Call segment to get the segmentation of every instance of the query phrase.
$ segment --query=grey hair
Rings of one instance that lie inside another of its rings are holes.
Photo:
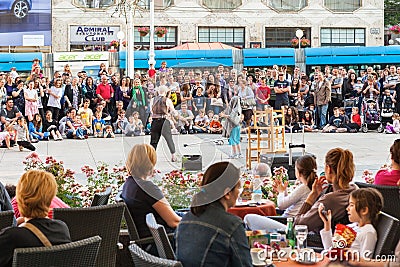
[[[264,163],[258,163],[253,169],[253,175],[259,175],[261,177],[270,177],[272,176],[270,166],[268,164]]]
[[[161,85],[163,86],[159,86],[158,89],[158,93],[161,95],[163,95],[169,90],[167,86]]]

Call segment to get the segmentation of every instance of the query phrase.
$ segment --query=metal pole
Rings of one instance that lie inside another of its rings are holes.
[[[155,60],[154,41],[154,0],[150,0],[150,43],[149,56],[148,65],[153,64],[154,68],[155,66]]]
[[[127,40],[128,44],[127,45],[127,58],[126,56],[127,64],[127,75],[132,78],[134,77],[134,27],[133,18],[132,7],[133,6],[129,5],[128,19]]]
[[[301,49],[301,40],[299,36],[298,40],[299,38],[299,49]]]

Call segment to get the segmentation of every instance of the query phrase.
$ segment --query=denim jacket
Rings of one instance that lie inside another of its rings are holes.
[[[183,217],[175,233],[177,259],[186,267],[203,267],[207,266],[214,267],[216,266],[221,267],[227,266],[231,267],[240,266],[252,266],[250,251],[242,220],[237,216],[227,213],[220,202],[214,202],[208,206],[206,211],[198,217],[190,212]]]

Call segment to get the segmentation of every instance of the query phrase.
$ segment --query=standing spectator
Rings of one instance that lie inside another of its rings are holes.
[[[156,71],[154,67],[154,64],[150,64],[149,68],[148,73],[149,78],[154,79],[156,74]]]
[[[47,106],[48,106],[49,110],[51,110],[53,115],[53,119],[57,121],[59,120],[59,115],[61,108],[61,98],[63,94],[62,85],[62,81],[59,77],[54,81],[54,85],[46,92],[49,94],[49,98]]]
[[[167,67],[167,63],[164,61],[161,62],[161,66],[158,71],[158,72],[165,73],[169,72],[168,71]]]
[[[34,82],[32,79],[28,84],[28,88],[24,89],[25,107],[25,116],[27,117],[29,121],[32,121],[34,115],[38,113],[39,113],[38,108],[38,96],[37,92],[34,88]]]
[[[250,99],[254,99],[254,94],[252,90],[247,86],[246,87],[246,82],[245,80],[241,80],[240,82],[239,80],[239,87],[238,96],[241,100],[242,101],[247,101]],[[250,126],[251,124],[252,117],[253,113],[253,107],[249,105],[250,106],[242,106],[241,109],[244,116],[244,120],[245,120],[247,126]]]
[[[318,75],[316,77],[315,100],[315,104],[317,107],[317,111],[319,118],[318,117],[319,126],[321,129],[326,125],[327,115],[328,106],[329,102],[331,99],[331,89],[329,81],[325,78],[323,73],[318,71]]]
[[[332,73],[331,80],[330,78],[331,84],[331,102],[330,106],[329,115],[332,116],[333,114],[333,108],[336,107],[341,107],[342,105],[342,101],[343,97],[342,94],[343,78],[339,75],[338,70],[337,68],[333,68]]]
[[[128,117],[132,115],[133,111],[137,111],[139,112],[139,116],[143,123],[147,121],[146,111],[147,107],[147,97],[143,88],[142,87],[140,79],[135,79],[134,82],[134,86],[132,92],[132,98],[127,108],[126,116]]]
[[[24,83],[22,80],[18,80],[16,83],[16,88],[13,88],[12,97],[14,103],[22,113],[23,114],[25,115],[25,108],[24,89]]]
[[[101,78],[101,83],[97,86],[96,93],[99,100],[102,101],[104,100],[106,103],[106,108],[109,112],[112,107],[111,106],[111,100],[114,96],[114,91],[112,87],[108,82],[108,78],[106,75],[102,75]]]
[[[84,94],[85,98],[90,100],[90,107],[93,111],[94,110],[98,102],[97,94],[96,93],[97,87],[93,82],[93,78],[91,77],[87,77],[86,81],[85,86],[86,93]]]
[[[77,111],[81,105],[82,107],[82,99],[83,101],[82,93],[82,89],[80,85],[78,85],[78,81],[79,81],[77,77],[73,77],[72,80],[71,84],[69,84],[65,86],[64,99],[66,103],[65,105],[67,109],[68,108],[74,107]]]
[[[132,94],[132,90],[127,82],[127,78],[125,77],[123,77],[120,82],[120,86],[117,89],[115,93],[115,99],[117,104],[119,102],[117,101],[122,101],[123,105],[123,109],[126,110],[128,106],[131,99]]]
[[[278,79],[278,80],[274,82],[274,90],[276,94],[275,107],[276,110],[281,110],[282,106],[286,106],[289,105],[289,99],[288,95],[290,91],[290,84],[284,77],[285,74],[283,72],[279,72]]]
[[[259,110],[265,110],[265,107],[268,106],[269,103],[268,102],[270,98],[271,93],[271,89],[266,85],[266,79],[265,77],[261,77],[261,82],[260,86],[256,89],[256,109]]]

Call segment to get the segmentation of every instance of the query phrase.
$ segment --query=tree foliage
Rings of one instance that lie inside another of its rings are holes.
[[[395,25],[400,23],[400,0],[385,0],[384,3],[384,20],[385,26],[391,25]]]

